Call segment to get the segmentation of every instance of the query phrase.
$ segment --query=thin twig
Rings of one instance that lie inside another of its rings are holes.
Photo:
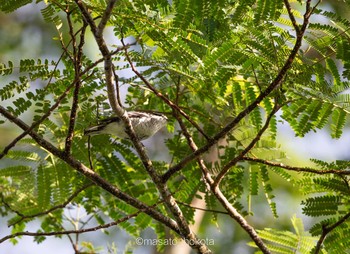
[[[83,48],[85,41],[85,33],[87,24],[84,20],[80,36],[80,41],[78,47],[76,44],[75,36],[73,33],[73,27],[69,14],[67,17],[71,35],[72,39],[73,50],[74,58],[75,78],[77,81],[75,84],[71,109],[68,130],[65,143],[65,152],[70,154],[73,137],[78,107],[79,99],[79,93],[82,82],[80,78],[81,76],[82,60],[83,52]]]
[[[89,183],[76,190],[64,203],[54,206],[51,208],[45,211],[38,213],[29,215],[25,215],[11,208],[8,204],[3,201],[6,206],[10,208],[10,210],[14,212],[21,217],[20,219],[8,225],[10,227],[19,223],[24,220],[34,218],[48,214],[58,209],[64,208],[76,197],[83,191],[88,188],[94,185],[93,183]]]
[[[222,214],[229,215],[229,213],[224,211],[217,210],[211,209],[207,209],[199,207],[196,207],[186,203],[179,201],[178,202],[178,203],[187,207],[197,210],[206,211],[204,212],[209,212],[217,214]]]
[[[296,32],[297,33],[299,34],[300,33],[300,29],[298,24],[297,23],[294,15],[292,11],[292,9],[288,0],[284,0],[284,4],[287,10],[289,17]]]
[[[61,231],[49,232],[27,232],[29,231],[22,232],[18,232],[4,237],[0,239],[0,243],[1,243],[7,240],[20,236],[36,236],[34,237],[41,236],[56,236],[61,235],[78,234],[96,231],[99,230],[112,227],[117,225],[139,215],[142,211],[143,210],[141,210],[137,212],[126,216],[113,222],[86,229],[72,230]]]
[[[242,160],[260,163],[266,165],[274,167],[277,167],[292,171],[299,172],[303,172],[317,174],[321,175],[328,174],[346,175],[350,175],[350,171],[348,170],[334,170],[336,169],[322,170],[315,169],[308,167],[298,167],[286,165],[282,163],[273,162],[258,158],[244,156],[243,155]]]
[[[328,226],[323,226],[322,231],[322,233],[316,245],[315,249],[314,254],[319,254],[322,249],[322,245],[327,236],[331,231],[335,229],[342,224],[347,221],[350,217],[350,212],[348,213],[337,221],[337,222],[332,225]]]
[[[215,180],[214,185],[214,186],[218,186],[225,175],[226,175],[230,168],[237,164],[245,155],[251,151],[251,150],[261,138],[263,134],[267,129],[273,116],[276,114],[280,107],[276,103],[275,105],[270,114],[269,114],[263,127],[262,127],[254,138],[245,149],[242,150],[239,155],[234,158],[227,163],[227,164],[223,166],[221,170],[218,174]]]

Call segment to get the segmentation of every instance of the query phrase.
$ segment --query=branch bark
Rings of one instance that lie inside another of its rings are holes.
[[[64,161],[73,168],[105,190],[116,197],[122,200],[128,204],[138,209],[143,211],[151,217],[156,220],[160,222],[173,230],[181,236],[181,232],[176,222],[169,218],[165,216],[161,213],[135,198],[123,192],[119,189],[107,181],[95,172],[80,162],[70,155],[56,148],[56,147],[32,130],[29,130],[30,127],[21,120],[14,116],[4,108],[5,107],[0,106],[0,113],[6,118],[14,123],[19,127],[25,131],[42,147],[57,157]]]
[[[266,246],[262,240],[258,235],[253,227],[249,225],[245,219],[231,204],[220,190],[218,185],[216,185],[214,180],[212,179],[211,175],[204,162],[199,156],[197,162],[201,170],[207,186],[215,196],[217,199],[223,206],[228,213],[228,215],[236,221],[248,234],[255,243],[260,249],[263,253],[267,254],[271,253]],[[174,115],[178,121],[181,129],[183,133],[187,140],[188,144],[194,153],[198,149],[192,137],[188,131],[185,125],[183,124],[182,119],[177,116],[176,112],[174,112]]]
[[[161,179],[154,168],[146,152],[144,147],[138,139],[135,134],[129,118],[126,111],[119,104],[116,97],[116,92],[113,83],[113,66],[108,47],[107,46],[103,37],[103,30],[110,16],[116,0],[110,0],[104,13],[103,13],[101,21],[98,27],[96,25],[93,19],[81,0],[75,0],[76,3],[81,11],[84,18],[89,25],[97,43],[100,51],[104,57],[105,75],[109,101],[114,111],[123,121],[125,125],[125,131],[129,136],[146,170],[159,191],[161,196],[177,223],[178,229],[179,227],[181,237],[188,240],[192,248],[196,249],[199,253],[211,253],[207,246],[196,238],[195,234],[190,229],[188,224],[182,213],[182,212],[168,188],[167,186]]]

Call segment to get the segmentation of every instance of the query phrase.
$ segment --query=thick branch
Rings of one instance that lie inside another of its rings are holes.
[[[117,100],[115,88],[113,82],[113,69],[112,64],[113,66],[112,59],[110,53],[103,36],[103,31],[105,27],[107,20],[110,16],[112,10],[116,0],[109,1],[108,5],[102,17],[102,19],[98,27],[96,25],[94,20],[91,16],[89,12],[81,0],[75,0],[75,1],[87,23],[88,23],[94,36],[95,40],[104,59],[105,80],[106,82],[108,96],[110,104],[117,116],[122,117],[125,111],[119,104]]]
[[[103,14],[99,24],[97,28],[98,33],[100,33],[100,36],[104,36],[102,34],[104,29],[106,25],[109,20],[110,16],[111,18],[112,11],[117,1],[118,0],[110,0],[108,3],[106,8]]]

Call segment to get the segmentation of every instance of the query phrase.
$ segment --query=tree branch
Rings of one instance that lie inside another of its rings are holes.
[[[297,36],[295,44],[283,66],[280,70],[275,78],[265,90],[261,92],[257,98],[234,118],[230,123],[225,126],[225,127],[203,146],[191,154],[186,157],[176,165],[172,167],[162,176],[162,180],[165,182],[174,174],[180,170],[188,163],[195,159],[202,154],[206,152],[222,138],[234,128],[242,119],[253,111],[263,99],[270,95],[274,90],[280,86],[295,59],[302,44],[303,36],[309,23],[309,19],[311,15],[313,10],[310,6],[311,0],[308,0],[307,2],[305,14],[303,23]]]
[[[89,25],[94,36],[95,40],[104,59],[104,63],[105,79],[107,88],[107,92],[110,104],[113,110],[117,116],[121,117],[124,115],[125,111],[119,104],[117,100],[116,93],[113,82],[113,65],[110,53],[103,36],[103,31],[105,27],[107,21],[110,16],[112,9],[117,0],[110,0],[104,13],[103,14],[102,19],[98,27],[96,25],[94,20],[91,16],[89,12],[81,0],[75,0],[75,1],[81,12],[84,18]],[[128,116],[123,116],[126,118]]]
[[[19,223],[24,220],[34,218],[45,215],[54,211],[58,209],[64,208],[76,197],[83,191],[88,188],[94,185],[92,184],[94,183],[89,183],[76,190],[64,203],[54,206],[51,208],[45,211],[38,213],[29,215],[25,215],[13,209],[3,200],[3,202],[10,210],[14,212],[22,218],[13,223],[7,226],[9,226],[10,227]]]
[[[6,118],[14,123],[19,127],[25,131],[42,147],[57,157],[64,161],[73,168],[89,179],[94,182],[103,189],[132,206],[138,209],[143,211],[151,217],[165,225],[171,229],[175,232],[182,236],[181,232],[176,222],[169,218],[165,216],[161,213],[137,199],[123,192],[119,189],[107,181],[95,172],[80,162],[70,155],[65,153],[57,148],[49,142],[32,130],[29,130],[30,127],[18,118],[14,116],[8,111],[0,105],[0,113]]]
[[[197,210],[206,211],[204,212],[209,212],[217,214],[222,214],[229,215],[229,213],[224,211],[209,209],[202,208],[200,207],[196,207],[186,203],[180,201],[176,201],[180,204],[187,207]]]
[[[348,213],[337,221],[337,222],[330,226],[324,226],[322,229],[322,233],[316,245],[314,250],[314,254],[319,254],[322,249],[322,244],[326,238],[326,237],[331,231],[335,229],[342,224],[347,221],[350,217],[350,212]]]
[[[74,90],[69,122],[68,131],[66,138],[65,145],[65,152],[70,153],[73,138],[77,112],[79,100],[79,91],[82,84],[80,77],[81,77],[82,61],[83,52],[83,48],[85,41],[85,33],[87,24],[84,20],[83,25],[81,30],[79,46],[76,46],[75,34],[74,36],[73,31],[73,27],[69,13],[67,16],[73,46],[74,58],[75,80],[77,80]]]
[[[97,30],[101,37],[103,36],[103,31],[112,13],[112,11],[117,1],[118,0],[110,0],[108,3],[106,8],[102,16],[99,24],[97,28]]]
[[[85,229],[73,230],[60,231],[50,232],[27,232],[29,231],[22,232],[18,232],[4,237],[0,239],[0,243],[1,243],[7,240],[20,236],[54,236],[61,235],[78,234],[96,231],[102,229],[109,228],[117,225],[139,215],[142,211],[143,210],[139,210],[138,212],[128,215],[124,217],[113,222],[102,225],[101,225],[94,227]]]
[[[336,169],[322,170],[315,169],[308,167],[298,167],[286,165],[282,163],[273,162],[258,158],[255,158],[244,156],[243,155],[242,160],[254,162],[261,163],[268,166],[277,167],[292,171],[299,172],[304,172],[317,174],[322,175],[327,174],[346,175],[350,175],[350,171],[348,170],[334,170]]]
[[[284,0],[284,4],[288,12],[289,17],[296,32],[298,34],[300,33],[300,29],[297,23],[294,15],[292,11],[292,9],[288,0]]]
[[[250,152],[250,151],[256,144],[260,139],[263,134],[269,126],[271,120],[274,115],[276,114],[280,107],[276,103],[275,105],[271,112],[268,116],[264,125],[259,131],[255,137],[243,151],[237,156],[230,161],[225,165],[224,165],[222,169],[217,176],[214,182],[214,187],[219,185],[221,181],[226,174],[229,170],[232,167],[238,163],[246,154]]]
[[[271,253],[266,246],[262,240],[258,235],[253,227],[249,225],[242,215],[236,210],[226,198],[221,191],[212,178],[209,171],[203,161],[199,156],[197,160],[199,166],[202,171],[202,173],[206,182],[207,186],[212,192],[218,200],[223,206],[230,216],[232,218],[244,229],[255,243],[260,249],[263,253],[267,254]],[[181,118],[177,117],[176,111],[174,115],[177,119],[179,123],[180,127],[186,138],[189,146],[194,152],[198,149],[192,137],[189,133],[186,127],[183,123]]]

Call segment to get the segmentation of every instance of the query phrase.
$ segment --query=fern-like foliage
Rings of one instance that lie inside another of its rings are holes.
[[[23,6],[28,4],[32,2],[31,0],[11,0],[7,1],[2,1],[0,4],[0,10],[4,12],[12,12]],[[38,1],[36,2],[41,2],[39,1]]]
[[[193,0],[145,0],[119,0],[107,24],[113,27],[115,42],[124,39],[135,44],[122,50],[118,46],[109,44],[118,88],[126,95],[121,103],[131,110],[146,110],[164,112],[169,118],[167,129],[170,133],[162,146],[145,144],[159,177],[194,151],[183,133],[189,134],[198,147],[204,146],[238,116],[244,115],[229,133],[207,154],[201,157],[214,178],[230,165],[219,187],[229,203],[243,216],[255,216],[254,212],[263,203],[275,218],[280,217],[278,187],[299,189],[305,196],[302,202],[304,215],[323,218],[310,230],[312,237],[306,233],[300,219],[292,218],[294,233],[277,228],[258,231],[259,235],[275,253],[307,253],[312,250],[324,228],[337,222],[349,212],[349,179],[344,173],[350,166],[347,161],[327,162],[312,160],[317,170],[296,175],[286,170],[297,170],[279,162],[293,163],[281,149],[277,138],[279,122],[288,123],[299,138],[323,128],[328,129],[332,138],[340,139],[348,123],[350,106],[349,86],[350,66],[349,20],[317,7],[313,13],[329,21],[321,23],[316,20],[310,23],[303,39],[303,47],[298,52],[280,86],[260,100],[261,96],[276,78],[290,55],[296,42],[295,27],[282,0]],[[44,21],[55,26],[63,53],[54,61],[47,59],[20,59],[17,63],[13,60],[0,63],[0,74],[5,80],[0,86],[0,99],[6,110],[15,116],[27,121],[28,126],[37,122],[33,130],[59,150],[87,165],[97,174],[125,193],[151,206],[157,205],[154,209],[173,220],[171,213],[160,198],[156,185],[148,175],[130,142],[105,135],[94,136],[88,141],[82,131],[108,113],[109,108],[103,60],[90,59],[83,49],[79,59],[78,45],[88,44],[80,34],[86,21],[74,1],[45,1],[46,6],[41,10]],[[136,208],[119,200],[96,186],[83,189],[91,183],[62,160],[44,149],[31,138],[25,137],[1,159],[0,178],[0,191],[5,205],[0,212],[13,214],[8,223],[14,227],[13,232],[23,231],[26,224],[37,214],[43,215],[40,232],[61,231],[64,212],[60,206],[69,200],[75,205],[81,207],[100,224],[137,212]],[[194,224],[195,210],[190,204],[198,194],[203,194],[207,209],[214,211],[223,209],[203,178],[203,173],[194,159],[175,174],[165,183],[179,205],[186,221]],[[163,226],[144,213],[140,213],[135,219],[123,222],[119,226],[136,238],[145,228],[152,227],[159,238],[165,238],[168,233]],[[330,252],[340,250],[350,242],[348,223],[344,222],[324,240],[324,249]],[[82,1],[94,21],[99,22],[104,15],[107,1]],[[0,10],[9,13],[31,2],[26,0],[12,0],[0,2]],[[304,16],[299,5],[303,1],[293,1],[292,12],[299,25]],[[178,116],[170,105],[176,105],[186,117]],[[130,72],[131,63],[145,79]],[[181,117],[184,129],[180,129],[174,116]],[[218,223],[218,214],[212,213],[211,218]],[[64,151],[72,137],[70,151]],[[9,122],[0,118],[1,127]],[[165,152],[167,156],[158,156],[157,151]],[[324,174],[325,170],[333,170],[334,174]],[[276,115],[271,115],[275,109],[281,109]],[[71,31],[66,34],[66,23]],[[36,241],[41,242],[43,238],[37,236]],[[338,237],[341,241],[331,244]],[[257,106],[249,111],[250,105]],[[51,208],[60,207],[49,213]],[[78,112],[72,112],[75,105]]]
[[[303,223],[301,219],[295,216],[291,219],[294,233],[287,231],[283,231],[270,228],[258,231],[259,236],[268,242],[269,249],[274,253],[284,253],[284,254],[288,253],[292,254],[293,253],[310,253],[314,245],[318,238],[311,236],[305,231]],[[326,253],[325,251],[321,253]],[[254,246],[253,244],[250,245]]]

